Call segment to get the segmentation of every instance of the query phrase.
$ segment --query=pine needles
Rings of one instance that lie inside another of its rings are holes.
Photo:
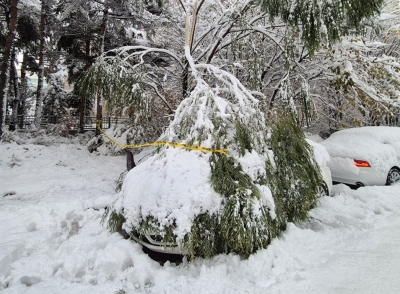
[[[111,208],[113,207],[107,207],[104,212],[101,220],[101,224],[104,224],[107,220],[107,227],[110,231],[111,232],[119,232],[122,230],[122,226],[126,221],[125,217],[121,214],[118,213]]]
[[[273,193],[276,205],[279,211],[280,219],[285,222],[296,222],[306,219],[308,211],[315,206],[317,199],[317,188],[323,181],[317,164],[314,159],[313,152],[305,140],[303,132],[296,124],[292,115],[283,113],[279,121],[273,128],[271,142],[271,147],[273,152],[276,169],[269,174],[269,185]]]

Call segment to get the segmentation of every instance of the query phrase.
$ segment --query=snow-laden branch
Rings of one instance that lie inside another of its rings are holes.
[[[212,38],[214,41],[208,45],[206,49],[195,59],[200,60],[207,55],[207,64],[212,60],[220,45],[223,41],[226,36],[231,32],[232,28],[236,25],[236,21],[250,8],[250,1],[244,1],[239,5],[232,5],[232,8],[225,8],[219,16],[216,21],[211,24],[198,39],[197,43],[195,44],[194,48],[197,48],[203,39],[212,32],[213,32]]]
[[[221,30],[224,24],[229,23],[228,21],[224,22],[222,21],[226,15],[222,14],[223,15],[220,15],[218,19],[208,26],[208,28],[203,30],[203,34],[199,37],[195,45],[194,46],[194,50],[198,47],[205,37],[209,35],[210,33],[214,31],[214,33],[212,37],[212,39],[214,39],[218,38],[216,35],[219,30]],[[198,56],[196,60],[199,60],[205,56],[210,49],[211,48],[212,48],[214,43],[210,43],[206,49],[202,50],[204,52]]]
[[[233,95],[238,101],[239,105],[243,106],[249,104],[250,102],[257,103],[258,101],[234,75],[220,68],[210,64],[195,64],[194,60],[190,53],[190,48],[187,46],[185,46],[185,55],[189,65],[192,71],[192,75],[193,75],[198,85],[203,85],[206,89],[211,90],[211,88],[202,78],[198,70],[200,69],[205,70],[220,81],[225,86],[229,89]],[[262,94],[257,92],[257,94],[261,94],[260,97]]]
[[[170,56],[176,60],[180,65],[183,69],[184,68],[184,64],[183,64],[178,56],[174,53],[169,50],[158,48],[142,46],[124,46],[116,49],[111,50],[105,53],[116,53],[117,58],[118,57],[123,57],[121,62],[125,62],[128,60],[133,57],[137,57],[139,58],[141,62],[140,63],[133,66],[133,69],[142,64],[144,64],[144,56],[151,53],[161,53],[166,54]],[[105,56],[104,59],[111,59],[115,58],[115,56]],[[126,54],[126,56],[122,55]],[[134,52],[129,52],[132,51]]]
[[[149,82],[143,81],[143,84],[146,85],[147,85],[154,89],[155,92],[165,105],[169,110],[172,114],[173,113],[173,109],[172,108],[169,104],[166,99],[159,91],[157,85],[153,82]]]

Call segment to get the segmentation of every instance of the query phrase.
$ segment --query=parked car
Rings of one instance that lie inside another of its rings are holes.
[[[332,188],[332,179],[330,167],[330,158],[329,154],[324,146],[320,144],[307,139],[305,140],[312,146],[314,153],[314,155],[319,167],[324,181],[322,185],[318,188],[318,195],[319,197],[332,195],[331,194]]]
[[[332,176],[334,182],[342,183],[357,187],[375,185],[390,185],[400,180],[400,128],[396,127],[376,126],[368,127],[353,128],[340,131],[333,134],[327,139],[321,143],[327,150],[331,158],[330,165]]]
[[[328,153],[324,146],[318,143],[314,142],[310,140],[306,140],[313,150],[315,159],[319,167],[324,181],[322,185],[318,189],[318,196],[321,197],[325,196],[329,196],[332,190],[332,180],[329,165],[330,158]],[[166,254],[175,254],[184,255],[188,252],[184,252],[180,247],[175,244],[167,244],[163,241],[163,237],[154,233],[149,233],[140,237],[133,234],[130,235],[131,238],[146,248],[154,252]]]

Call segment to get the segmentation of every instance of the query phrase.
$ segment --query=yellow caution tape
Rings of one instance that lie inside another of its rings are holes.
[[[103,131],[100,124],[101,122],[102,121],[98,120],[96,122],[97,127],[102,134],[112,143],[117,146],[123,149],[127,148],[128,149],[138,148],[143,147],[155,146],[166,145],[174,147],[178,147],[187,149],[192,150],[197,150],[205,152],[210,152],[223,154],[223,155],[227,156],[228,150],[229,149],[224,149],[222,150],[209,148],[198,146],[188,145],[180,143],[170,142],[156,142],[140,144],[136,144],[132,145],[128,144],[122,144],[117,142],[111,138],[106,134],[104,130]]]

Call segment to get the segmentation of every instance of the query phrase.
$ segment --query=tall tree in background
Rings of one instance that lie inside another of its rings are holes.
[[[21,1],[18,5],[18,20],[10,62],[10,77],[8,81],[7,109],[10,113],[9,130],[12,131],[16,129],[17,120],[17,116],[20,115],[20,128],[23,128],[24,116],[27,110],[26,108],[29,104],[27,104],[28,95],[32,95],[28,88],[27,76],[27,72],[36,73],[38,68],[35,59],[37,55],[36,49],[39,38],[38,29],[38,18],[40,11],[39,2],[31,1]],[[19,61],[17,57],[22,55],[22,62],[20,70],[17,70]],[[21,79],[19,76],[19,71],[21,74]],[[29,97],[33,101],[33,97]]]
[[[20,101],[20,100],[19,77],[16,64],[17,58],[17,54],[16,49],[14,46],[13,53],[13,57],[11,61],[10,60],[11,66],[11,77],[13,81],[14,98],[11,103],[11,106],[12,110],[9,128],[10,131],[14,131],[16,128],[17,120],[18,108]]]
[[[35,100],[33,91],[30,89],[28,84],[29,74],[37,73],[38,67],[36,60],[40,36],[39,32],[40,10],[40,2],[31,2],[21,1],[19,7],[17,31],[18,35],[14,45],[16,49],[22,57],[22,60],[20,66],[20,83],[19,90],[20,96],[17,114],[19,116],[20,129],[24,127],[24,119],[31,105]],[[13,127],[10,123],[10,129]],[[12,115],[15,115],[14,110]]]
[[[58,15],[58,21],[62,28],[58,35],[58,48],[65,51],[67,55],[66,62],[68,66],[69,78],[69,83],[75,83],[80,76],[92,65],[95,60],[101,53],[104,46],[104,42],[108,17],[108,8],[107,3],[92,1],[68,0],[69,1],[60,2],[57,8]],[[83,131],[84,125],[84,117],[90,113],[93,102],[92,97],[79,94],[78,100],[72,105],[79,109],[80,130]],[[78,92],[75,86],[74,91]]]
[[[8,98],[8,109],[11,109],[9,129],[11,131],[15,130],[17,125],[17,119],[18,115],[22,115],[20,121],[21,125],[23,121],[23,116],[26,111],[25,107],[28,91],[26,72],[28,68],[32,72],[36,72],[36,66],[30,66],[36,63],[33,56],[36,56],[36,44],[39,39],[38,29],[35,22],[38,14],[36,12],[34,6],[28,5],[23,1],[19,3],[18,22],[16,30],[16,34],[13,47],[13,53],[10,60],[11,70],[10,74],[11,74]],[[20,69],[21,75],[21,80],[19,76],[19,71],[17,68],[19,62],[18,55],[22,55],[22,65]]]
[[[167,20],[163,26],[155,24],[154,30],[158,33],[158,41],[116,48],[108,53],[99,61],[99,65],[107,63],[121,69],[122,76],[127,73],[140,79],[141,98],[148,102],[154,97],[160,97],[163,104],[167,102],[166,94],[181,88],[181,98],[187,97],[195,86],[182,44],[189,44],[190,53],[195,63],[212,64],[228,70],[244,84],[249,90],[257,92],[260,97],[264,97],[266,112],[283,104],[298,108],[299,122],[308,123],[316,108],[314,99],[319,99],[322,104],[328,104],[321,93],[315,93],[313,86],[318,84],[321,75],[332,75],[328,72],[329,64],[323,61],[327,59],[329,52],[342,36],[363,33],[371,22],[371,18],[379,13],[383,0],[353,1],[347,0],[336,3],[329,1],[276,2],[267,0],[256,3],[252,1],[223,1],[203,0],[198,2],[184,1],[166,3],[162,14]],[[108,101],[109,105],[121,103],[123,99],[136,104],[136,99],[126,99],[127,94],[108,96],[114,100],[122,99],[118,102]],[[156,59],[165,61],[165,66],[155,63]],[[185,22],[190,24],[185,33]],[[185,42],[185,35],[190,39]],[[206,80],[212,84],[216,81]],[[101,86],[108,87],[104,82]]]
[[[109,9],[107,1],[104,6],[102,24],[101,22],[100,41],[100,54],[103,54],[104,50],[104,43],[108,19]],[[102,98],[101,93],[97,93],[96,98],[96,122],[100,124],[101,127],[103,116]],[[96,127],[96,135],[100,135],[100,130]]]
[[[313,95],[318,97],[321,102],[320,107],[323,125],[330,132],[349,127],[356,127],[368,125],[388,125],[395,126],[399,125],[400,104],[397,98],[400,85],[400,68],[397,60],[399,53],[398,25],[399,21],[399,2],[388,1],[383,8],[383,14],[375,20],[375,25],[367,28],[364,33],[358,36],[354,35],[342,37],[341,42],[330,48],[325,48],[316,53],[315,58],[318,62],[320,74],[311,86],[315,89]]]
[[[3,7],[6,15],[9,15],[8,34],[6,40],[3,56],[3,60],[1,68],[0,79],[0,136],[2,135],[5,122],[6,108],[7,103],[8,81],[9,74],[11,53],[14,40],[15,36],[15,31],[17,26],[18,14],[18,4],[19,0],[11,0],[10,2],[6,2]]]
[[[377,122],[381,119],[369,110],[362,114],[363,108],[376,108],[388,113],[393,101],[389,88],[396,84],[397,74],[391,75],[386,64],[379,65],[384,59],[371,59],[382,54],[395,57],[399,49],[395,25],[385,39],[379,39],[383,43],[393,40],[390,46],[382,46],[379,50],[368,45],[359,51],[361,43],[354,42],[357,38],[352,36],[362,33],[365,37],[373,15],[377,13],[382,5],[383,0],[305,1],[276,2],[272,0],[240,1],[199,0],[194,10],[192,1],[165,1],[163,7],[154,1],[126,1],[116,0],[98,1],[66,0],[56,1],[58,26],[45,28],[66,55],[64,63],[69,69],[69,81],[74,84],[102,54],[109,63],[113,57],[119,58],[131,54],[124,62],[128,71],[134,67],[133,78],[140,77],[141,105],[149,108],[158,107],[165,117],[173,112],[182,98],[189,96],[195,85],[184,51],[186,18],[192,25],[189,46],[194,62],[212,64],[230,71],[250,90],[260,93],[267,111],[284,104],[292,105],[298,109],[298,123],[307,124],[310,116],[315,115],[315,109],[325,109],[337,116],[342,112],[335,111],[337,101],[338,107],[359,108],[361,114],[354,115],[356,120]],[[73,107],[80,108],[80,124],[83,129],[83,119],[90,112],[95,101],[98,108],[96,114],[101,118],[101,91],[90,96],[82,95]],[[338,76],[338,67],[331,64],[342,63],[347,59],[352,61],[352,82],[363,81],[347,89],[337,87],[346,84],[344,71]],[[371,80],[374,89],[378,89],[380,95],[372,95],[371,89],[364,85],[375,72],[385,73],[390,79],[389,87],[383,87],[379,79]],[[120,100],[108,101],[108,104],[132,112],[138,99],[126,99],[123,93]],[[37,93],[36,118],[39,114],[43,86]],[[11,0],[2,0],[2,6],[7,9],[6,17],[10,17]],[[17,51],[28,57],[26,45],[18,45]],[[336,45],[342,36],[348,36],[351,41]],[[31,50],[31,58],[40,60],[40,54]],[[37,26],[40,22],[38,14],[31,14]],[[21,105],[25,96],[22,87],[20,91]],[[10,94],[16,93],[15,87],[8,87]],[[349,47],[354,48],[360,53],[346,51]],[[34,1],[36,10],[40,9],[39,1]],[[3,79],[2,83],[7,86],[10,79]],[[8,101],[2,98],[3,110]],[[394,61],[390,66],[396,74]],[[24,6],[26,1],[19,1],[20,7]],[[41,4],[42,10],[47,1],[43,0]],[[38,66],[38,70],[45,70],[44,66]],[[351,99],[355,101],[354,105],[348,104]],[[4,73],[9,74],[11,66]],[[367,64],[375,60],[373,66]]]
[[[47,0],[42,0],[41,2],[40,25],[39,24],[40,38],[39,50],[38,52],[39,58],[38,81],[36,96],[35,118],[34,120],[35,128],[39,131],[41,120],[42,115],[43,99],[44,69],[44,61],[46,30],[46,22],[47,4]]]

